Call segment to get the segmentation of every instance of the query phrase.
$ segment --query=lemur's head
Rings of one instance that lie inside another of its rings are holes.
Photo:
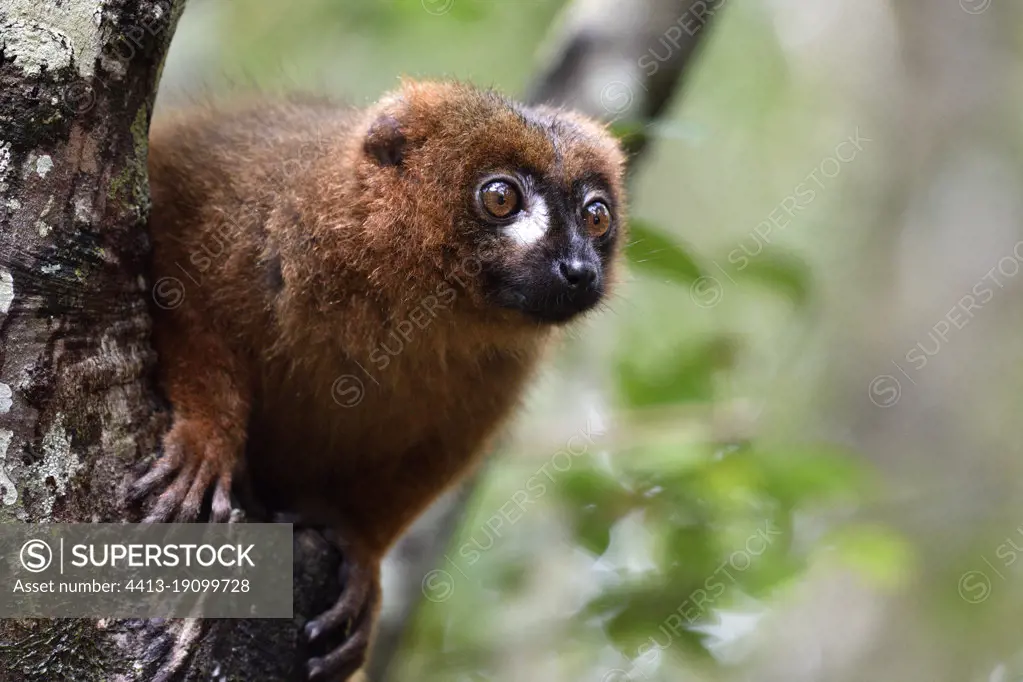
[[[626,158],[615,139],[598,123],[574,112],[545,107],[530,107],[507,100],[499,94],[454,83],[406,82],[400,90],[384,98],[367,116],[358,180],[373,198],[373,211],[402,233],[409,248],[443,253],[441,268],[469,290],[474,306],[507,311],[532,322],[563,323],[593,308],[602,300],[611,284],[625,229],[625,202],[622,184]]]

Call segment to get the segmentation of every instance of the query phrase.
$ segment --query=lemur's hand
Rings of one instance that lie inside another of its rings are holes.
[[[342,591],[336,605],[315,619],[308,622],[304,629],[312,646],[328,641],[340,643],[322,656],[310,658],[307,664],[309,680],[349,679],[365,664],[380,601],[379,562],[359,552],[348,543],[328,533],[327,537],[332,539],[340,548],[344,558],[341,570]]]
[[[154,501],[144,521],[150,523],[179,522],[192,522],[206,517],[213,522],[226,522],[230,520],[232,508],[231,487],[239,457],[240,445],[234,443],[213,424],[198,420],[177,418],[163,441],[163,453],[146,473],[133,484],[128,493],[129,502],[137,503],[155,495]]]

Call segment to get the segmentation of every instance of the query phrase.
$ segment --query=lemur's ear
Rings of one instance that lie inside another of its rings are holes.
[[[365,152],[382,166],[399,166],[402,162],[407,144],[407,140],[396,117],[388,113],[383,113],[371,124],[364,143]]]

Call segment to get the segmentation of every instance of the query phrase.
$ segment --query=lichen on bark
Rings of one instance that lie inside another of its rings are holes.
[[[154,355],[150,347],[144,268],[147,249],[145,221],[149,203],[145,168],[148,123],[160,67],[183,2],[162,0],[66,0],[61,3],[9,0],[0,5],[0,280],[0,522],[120,521],[131,517],[117,494],[136,462],[153,451],[165,422],[152,386]],[[174,634],[174,627],[113,620],[0,620],[0,680],[140,680],[152,678],[158,657],[145,649],[157,637]],[[109,196],[116,179],[125,178],[125,190]],[[130,35],[133,52],[117,51]]]

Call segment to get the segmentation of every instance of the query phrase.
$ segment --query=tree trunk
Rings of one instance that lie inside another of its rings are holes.
[[[126,516],[115,495],[135,461],[153,449],[163,424],[150,380],[155,357],[150,347],[144,268],[147,245],[145,222],[148,205],[146,169],[147,128],[159,72],[182,2],[69,0],[58,6],[33,0],[7,0],[0,8],[0,409],[0,522],[122,521]],[[0,620],[0,678],[7,680],[141,680],[153,672],[145,647],[161,629],[123,620]]]
[[[155,355],[150,346],[150,285],[146,278],[148,189],[146,170],[148,124],[162,64],[184,0],[5,0],[0,7],[0,482],[0,523],[133,521],[133,511],[122,506],[123,491],[138,462],[152,454],[168,421],[152,384]],[[0,679],[5,681],[209,679],[216,669],[218,679],[296,679],[303,660],[296,621],[121,621],[106,619],[0,620]],[[298,535],[295,557],[316,556],[302,565],[311,571],[296,575],[296,611],[322,609],[328,602],[337,558],[311,538]]]

